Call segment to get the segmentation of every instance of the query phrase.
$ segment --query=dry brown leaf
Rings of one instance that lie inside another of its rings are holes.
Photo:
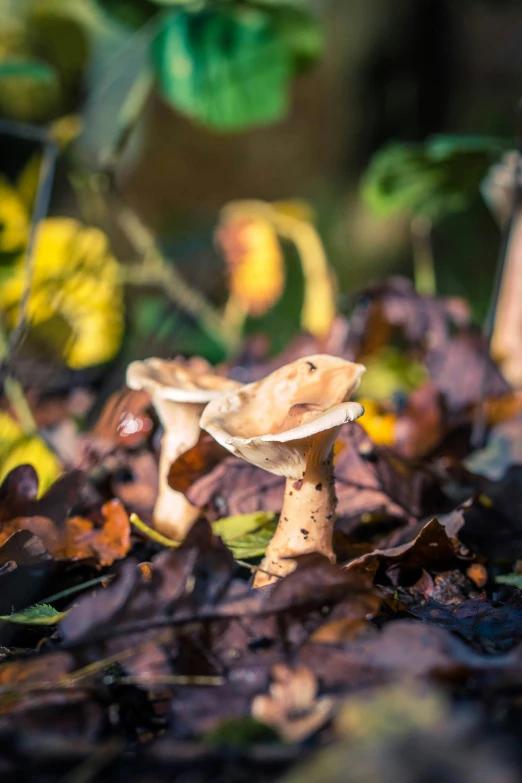
[[[185,494],[195,481],[206,475],[218,465],[221,461],[230,456],[229,452],[212,438],[208,433],[201,431],[198,443],[183,454],[172,464],[169,472],[168,481],[171,488]]]
[[[257,695],[252,702],[252,713],[253,717],[277,730],[286,742],[300,742],[322,727],[331,716],[335,702],[329,697],[317,697],[318,690],[317,679],[311,670],[304,666],[297,667],[293,670],[284,664],[275,664],[272,668],[272,683],[269,689],[269,695]]]
[[[0,531],[0,545],[4,543],[12,536],[22,530],[29,531],[39,538],[46,550],[56,559],[81,559],[94,558],[100,566],[111,565],[115,560],[123,558],[130,549],[130,525],[127,513],[119,501],[113,500],[103,505],[102,512],[104,521],[102,527],[96,527],[92,521],[81,517],[68,518],[63,525],[58,525],[50,518],[42,516],[18,517],[2,523]]]

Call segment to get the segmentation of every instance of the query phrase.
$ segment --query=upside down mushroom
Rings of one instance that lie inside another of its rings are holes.
[[[348,400],[359,383],[365,367],[330,355],[314,355],[286,365],[259,381],[226,393],[211,402],[204,410],[200,423],[220,444],[239,457],[272,473],[286,477],[284,502],[278,526],[254,581],[254,587],[261,587],[294,570],[296,566],[295,557],[316,551],[335,561],[332,542],[335,519],[336,499],[333,468],[333,446],[343,424],[355,420],[365,412],[361,404]]]
[[[202,358],[195,357],[189,360],[178,358],[170,361],[154,358],[131,363],[127,369],[126,381],[130,389],[145,390],[150,394],[153,404],[164,430],[161,442],[158,494],[153,513],[154,528],[175,540],[182,539],[197,517],[199,509],[190,504],[182,493],[174,490],[168,485],[168,476],[171,464],[198,442],[200,431],[199,420],[205,405],[224,391],[239,387],[238,383],[216,374],[212,367]]]

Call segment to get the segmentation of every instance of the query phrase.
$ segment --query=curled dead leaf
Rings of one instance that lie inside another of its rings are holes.
[[[276,729],[286,742],[301,742],[324,725],[331,716],[335,702],[332,698],[326,697],[318,698],[318,687],[316,678],[309,668],[302,666],[292,669],[284,664],[275,664],[272,668],[272,681],[268,695],[257,695],[252,702],[252,714],[254,718]]]

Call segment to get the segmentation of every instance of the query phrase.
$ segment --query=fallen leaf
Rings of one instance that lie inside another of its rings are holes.
[[[101,566],[109,565],[126,555],[130,547],[130,526],[127,514],[118,501],[110,501],[102,507],[103,524],[97,528],[92,521],[81,517],[71,517],[59,525],[49,517],[37,515],[33,516],[14,517],[0,524],[0,545],[7,541],[10,537],[22,530],[26,530],[38,537],[47,551],[56,559],[81,559],[92,558]]]
[[[502,397],[510,392],[510,386],[503,377],[501,371],[488,354],[487,345],[483,336],[478,330],[469,330],[453,336],[442,346],[431,347],[425,358],[427,368],[448,409],[453,412],[459,411],[480,401],[482,395],[486,398]],[[482,380],[485,376],[484,390]]]
[[[168,477],[168,482],[171,488],[185,494],[195,481],[207,474],[224,459],[230,456],[230,452],[220,445],[206,431],[201,431],[198,443],[183,454],[171,465]]]
[[[153,427],[152,420],[147,412],[151,405],[150,395],[144,390],[130,390],[125,388],[112,394],[105,404],[96,423],[93,428],[91,434],[87,436],[87,441],[93,449],[97,445],[105,449],[117,447],[132,448],[142,444],[151,434]]]
[[[22,625],[47,626],[55,625],[65,616],[66,612],[59,612],[51,606],[46,604],[37,604],[21,611],[8,615],[0,616],[0,620],[6,622]]]
[[[446,606],[430,599],[423,605],[409,607],[409,611],[416,617],[445,628],[454,632],[468,641],[473,643],[477,648],[490,653],[507,651],[522,639],[522,598],[518,595],[513,595],[506,603],[494,606],[484,597],[466,600],[455,606]]]
[[[358,360],[374,352],[379,348],[390,343],[393,330],[400,330],[410,346],[425,349],[445,345],[453,328],[467,326],[470,318],[469,308],[463,300],[421,296],[416,291],[410,280],[398,277],[393,277],[360,293],[352,316],[347,348],[351,355]]]
[[[301,742],[324,725],[331,716],[335,702],[332,698],[326,697],[318,698],[318,690],[317,681],[313,673],[305,667],[290,668],[283,664],[276,664],[272,669],[272,681],[268,695],[257,695],[252,702],[252,715],[259,721],[276,729],[286,742]]]
[[[267,546],[276,529],[277,522],[274,514],[270,512],[257,512],[252,514],[245,514],[227,517],[220,519],[213,523],[212,528],[215,534],[219,535],[230,549],[236,559],[246,559],[263,556]]]
[[[345,428],[337,442],[341,447],[334,460],[338,502],[337,511],[340,530],[345,528],[343,522],[358,523],[364,514],[379,513],[412,521],[422,514],[422,496],[431,481],[426,475],[412,469],[398,458],[393,458],[382,451],[377,450],[371,440],[356,423]],[[211,519],[227,516],[264,511],[280,512],[282,506],[285,479],[268,473],[236,457],[228,457],[206,475],[196,480],[186,492],[186,496],[193,505],[206,508]]]
[[[437,519],[433,519],[423,527],[413,541],[394,547],[381,550],[377,549],[352,561],[345,567],[347,571],[360,571],[374,575],[381,566],[389,570],[392,566],[399,571],[396,583],[400,584],[404,574],[427,569],[442,571],[455,566],[466,564],[470,561],[459,556],[458,548],[452,541],[445,528]]]
[[[266,511],[280,512],[282,505],[285,482],[284,478],[270,474],[236,457],[228,457],[209,473],[194,482],[185,494],[189,502],[198,507],[207,507],[210,519],[217,519],[222,517]]]

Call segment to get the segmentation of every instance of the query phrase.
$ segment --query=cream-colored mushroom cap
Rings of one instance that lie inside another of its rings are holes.
[[[315,458],[327,457],[342,425],[358,418],[365,412],[363,406],[355,402],[349,402],[349,398],[358,385],[365,367],[330,355],[312,355],[284,366],[260,381],[247,385],[236,391],[227,392],[207,405],[200,420],[200,426],[211,434],[217,441],[231,452],[272,473],[295,479],[302,478],[310,452],[315,452]]]
[[[126,381],[129,388],[136,390],[145,389],[153,396],[166,400],[183,403],[196,403],[205,404],[222,394],[224,390],[237,388],[240,384],[227,378],[217,375],[211,365],[202,358],[197,357],[187,360],[180,358],[169,360],[164,360],[156,358],[132,362],[127,369]]]

